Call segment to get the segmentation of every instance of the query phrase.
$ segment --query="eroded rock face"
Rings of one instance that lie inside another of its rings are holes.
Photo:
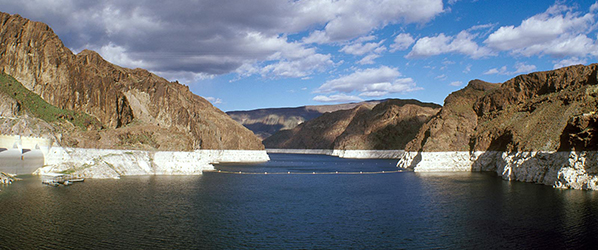
[[[326,114],[304,123],[292,130],[282,131],[263,141],[267,148],[315,149],[365,150],[402,150],[405,146],[416,134],[420,127],[439,111],[440,106],[429,103],[424,103],[414,100],[387,100],[377,105],[365,104],[349,110],[341,110]]]
[[[423,126],[416,138],[408,144],[407,151],[399,161],[398,166],[422,172],[429,171],[494,171],[504,179],[545,184],[560,188],[585,189],[598,190],[597,126],[598,122],[598,82],[596,78],[598,63],[588,66],[578,65],[550,71],[532,73],[514,78],[502,84],[482,84],[473,80],[466,88],[448,95],[441,113]]]
[[[171,136],[175,136],[180,143],[170,143],[156,144],[158,150],[227,149],[263,149],[261,142],[248,130],[235,122],[223,112],[217,109],[204,99],[190,92],[188,88],[176,82],[170,82],[143,69],[129,69],[120,67],[107,62],[96,52],[85,50],[75,56],[60,40],[46,24],[31,21],[16,15],[0,13],[0,69],[12,76],[30,90],[41,96],[45,101],[57,107],[86,113],[98,118],[105,128],[116,129],[117,132],[98,132],[105,136],[120,136],[120,128],[140,126],[141,131],[156,141],[165,141]],[[108,138],[102,142],[98,136],[94,141],[87,133],[70,132],[71,141],[65,146],[80,146],[102,148],[118,148],[121,141]]]
[[[7,95],[3,93],[0,93],[0,117],[10,118],[14,118],[18,116],[20,111],[21,110],[20,105],[16,100]]]
[[[595,123],[589,115],[598,110],[598,87],[596,77],[598,64],[588,66],[578,65],[550,71],[532,73],[516,77],[502,84],[492,84],[474,80],[465,88],[449,95],[439,115],[423,126],[415,139],[407,145],[406,151],[440,152],[445,151],[552,151],[557,150],[568,151],[572,148],[561,143],[569,140],[576,146],[575,150],[594,150],[592,142],[595,134]],[[567,134],[565,139],[561,138],[563,133]],[[587,117],[575,120],[573,117]]]
[[[478,80],[473,80],[463,89],[452,93],[445,99],[445,103],[440,112],[429,121],[422,126],[414,140],[407,143],[405,150],[410,151],[468,151],[470,148],[470,137],[474,133],[478,123],[478,116],[473,108],[477,100],[501,85],[494,84]]]

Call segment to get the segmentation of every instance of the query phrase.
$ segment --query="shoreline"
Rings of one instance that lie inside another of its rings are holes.
[[[399,159],[406,152],[403,150],[350,150],[328,149],[265,149],[269,153],[292,154],[309,154],[324,155],[335,156],[340,158],[359,159]]]
[[[199,150],[186,152],[182,151],[153,151],[133,150],[99,149],[71,148],[51,147],[44,156],[44,165],[32,173],[39,175],[51,172],[60,172],[73,174],[88,178],[105,179],[112,178],[117,179],[121,176],[148,175],[200,175],[206,170],[214,170],[213,163],[255,163],[268,161],[269,157],[265,150]]]
[[[416,172],[468,172],[479,171],[496,172],[503,180],[527,182],[547,185],[562,189],[594,190],[598,190],[598,151],[540,151],[518,152],[483,151],[472,152],[462,151],[448,151],[446,152],[405,152],[397,164],[398,168],[410,169]]]

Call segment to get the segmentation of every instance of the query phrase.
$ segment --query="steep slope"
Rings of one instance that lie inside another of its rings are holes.
[[[332,105],[320,105],[306,106],[291,108],[278,108],[260,109],[244,111],[231,111],[226,113],[236,121],[240,123],[255,133],[262,140],[267,138],[280,130],[287,130],[292,129],[304,122],[320,116],[321,115],[327,112],[333,112],[339,110],[351,109],[364,103],[375,104],[382,102],[382,101],[376,100],[363,102]]]
[[[598,190],[598,78],[598,63],[587,66],[579,65],[543,72],[537,72],[519,76],[500,84],[490,84],[479,81],[473,81],[465,88],[448,96],[440,113],[423,126],[414,140],[408,143],[406,148],[408,152],[401,157],[398,166],[421,172],[434,171],[494,171],[504,179],[539,183],[560,188],[587,189]]]
[[[304,123],[291,130],[282,130],[263,141],[267,148],[308,149],[378,150],[395,149],[403,149],[406,143],[412,139],[423,124],[441,108],[438,104],[424,103],[414,100],[388,100],[375,106],[366,103],[349,110],[341,110],[324,114],[319,117]]]
[[[592,125],[591,118],[598,109],[598,101],[596,97],[598,90],[596,75],[598,64],[588,66],[578,65],[545,72],[537,72],[518,76],[502,84],[490,84],[477,80],[471,81],[467,87],[449,95],[439,115],[423,126],[417,137],[405,148],[410,151],[486,151],[490,150],[501,151],[530,151],[534,150],[551,151],[557,150],[568,151],[572,148],[563,144],[565,127],[579,117],[586,117],[588,126]],[[588,150],[591,146],[578,146],[576,150]],[[588,132],[589,137],[596,135]]]
[[[66,47],[46,24],[31,21],[16,15],[0,13],[0,69],[17,80],[48,103],[58,108],[86,113],[96,118],[102,124],[103,130],[91,129],[87,131],[73,130],[61,130],[65,136],[59,143],[66,146],[106,148],[136,148],[168,150],[222,149],[262,149],[263,145],[251,132],[214,107],[206,100],[190,92],[188,88],[176,82],[170,82],[143,69],[128,69],[111,64],[92,51],[85,50],[75,55]]]

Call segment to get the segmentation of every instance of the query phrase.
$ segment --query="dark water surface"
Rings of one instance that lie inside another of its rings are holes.
[[[546,186],[504,181],[490,174],[477,173],[423,174],[405,172],[380,174],[256,174],[252,175],[215,173],[207,173],[201,176],[155,176],[129,177],[118,180],[90,180],[66,187],[43,186],[37,177],[30,176],[9,186],[0,186],[0,248],[19,249],[303,249],[427,249],[431,248],[468,249],[514,248],[519,249],[545,249],[592,248],[598,245],[598,192],[559,190]],[[394,160],[348,160],[325,156],[271,154],[271,162],[255,165],[220,165],[219,170],[278,173],[349,172],[361,171],[368,172],[396,170]]]

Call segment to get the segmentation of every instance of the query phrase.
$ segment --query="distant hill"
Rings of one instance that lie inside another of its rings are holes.
[[[359,149],[377,150],[404,149],[405,145],[414,138],[421,126],[440,110],[441,106],[431,103],[423,103],[416,100],[389,99],[376,105],[372,103],[363,103],[351,109],[339,110],[325,114],[301,124],[293,129],[280,131],[263,141],[266,148],[305,149],[342,149],[346,150]]]
[[[385,100],[373,100],[364,102],[342,104],[330,105],[318,105],[284,108],[272,108],[243,111],[231,111],[226,113],[233,119],[243,125],[255,133],[262,140],[267,138],[280,130],[285,130],[294,128],[304,122],[318,117],[327,112],[333,112],[339,110],[351,109],[366,103],[375,105]]]
[[[20,16],[0,12],[0,69],[2,73],[2,88],[0,113],[8,114],[11,118],[0,118],[0,133],[45,135],[56,139],[58,144],[69,147],[174,150],[217,149],[262,149],[263,145],[255,135],[204,99],[190,92],[188,87],[175,82],[170,82],[143,69],[128,69],[107,62],[96,52],[85,50],[76,55],[66,48],[56,34],[45,24],[28,20]],[[40,127],[36,119],[41,119],[45,125]]]

